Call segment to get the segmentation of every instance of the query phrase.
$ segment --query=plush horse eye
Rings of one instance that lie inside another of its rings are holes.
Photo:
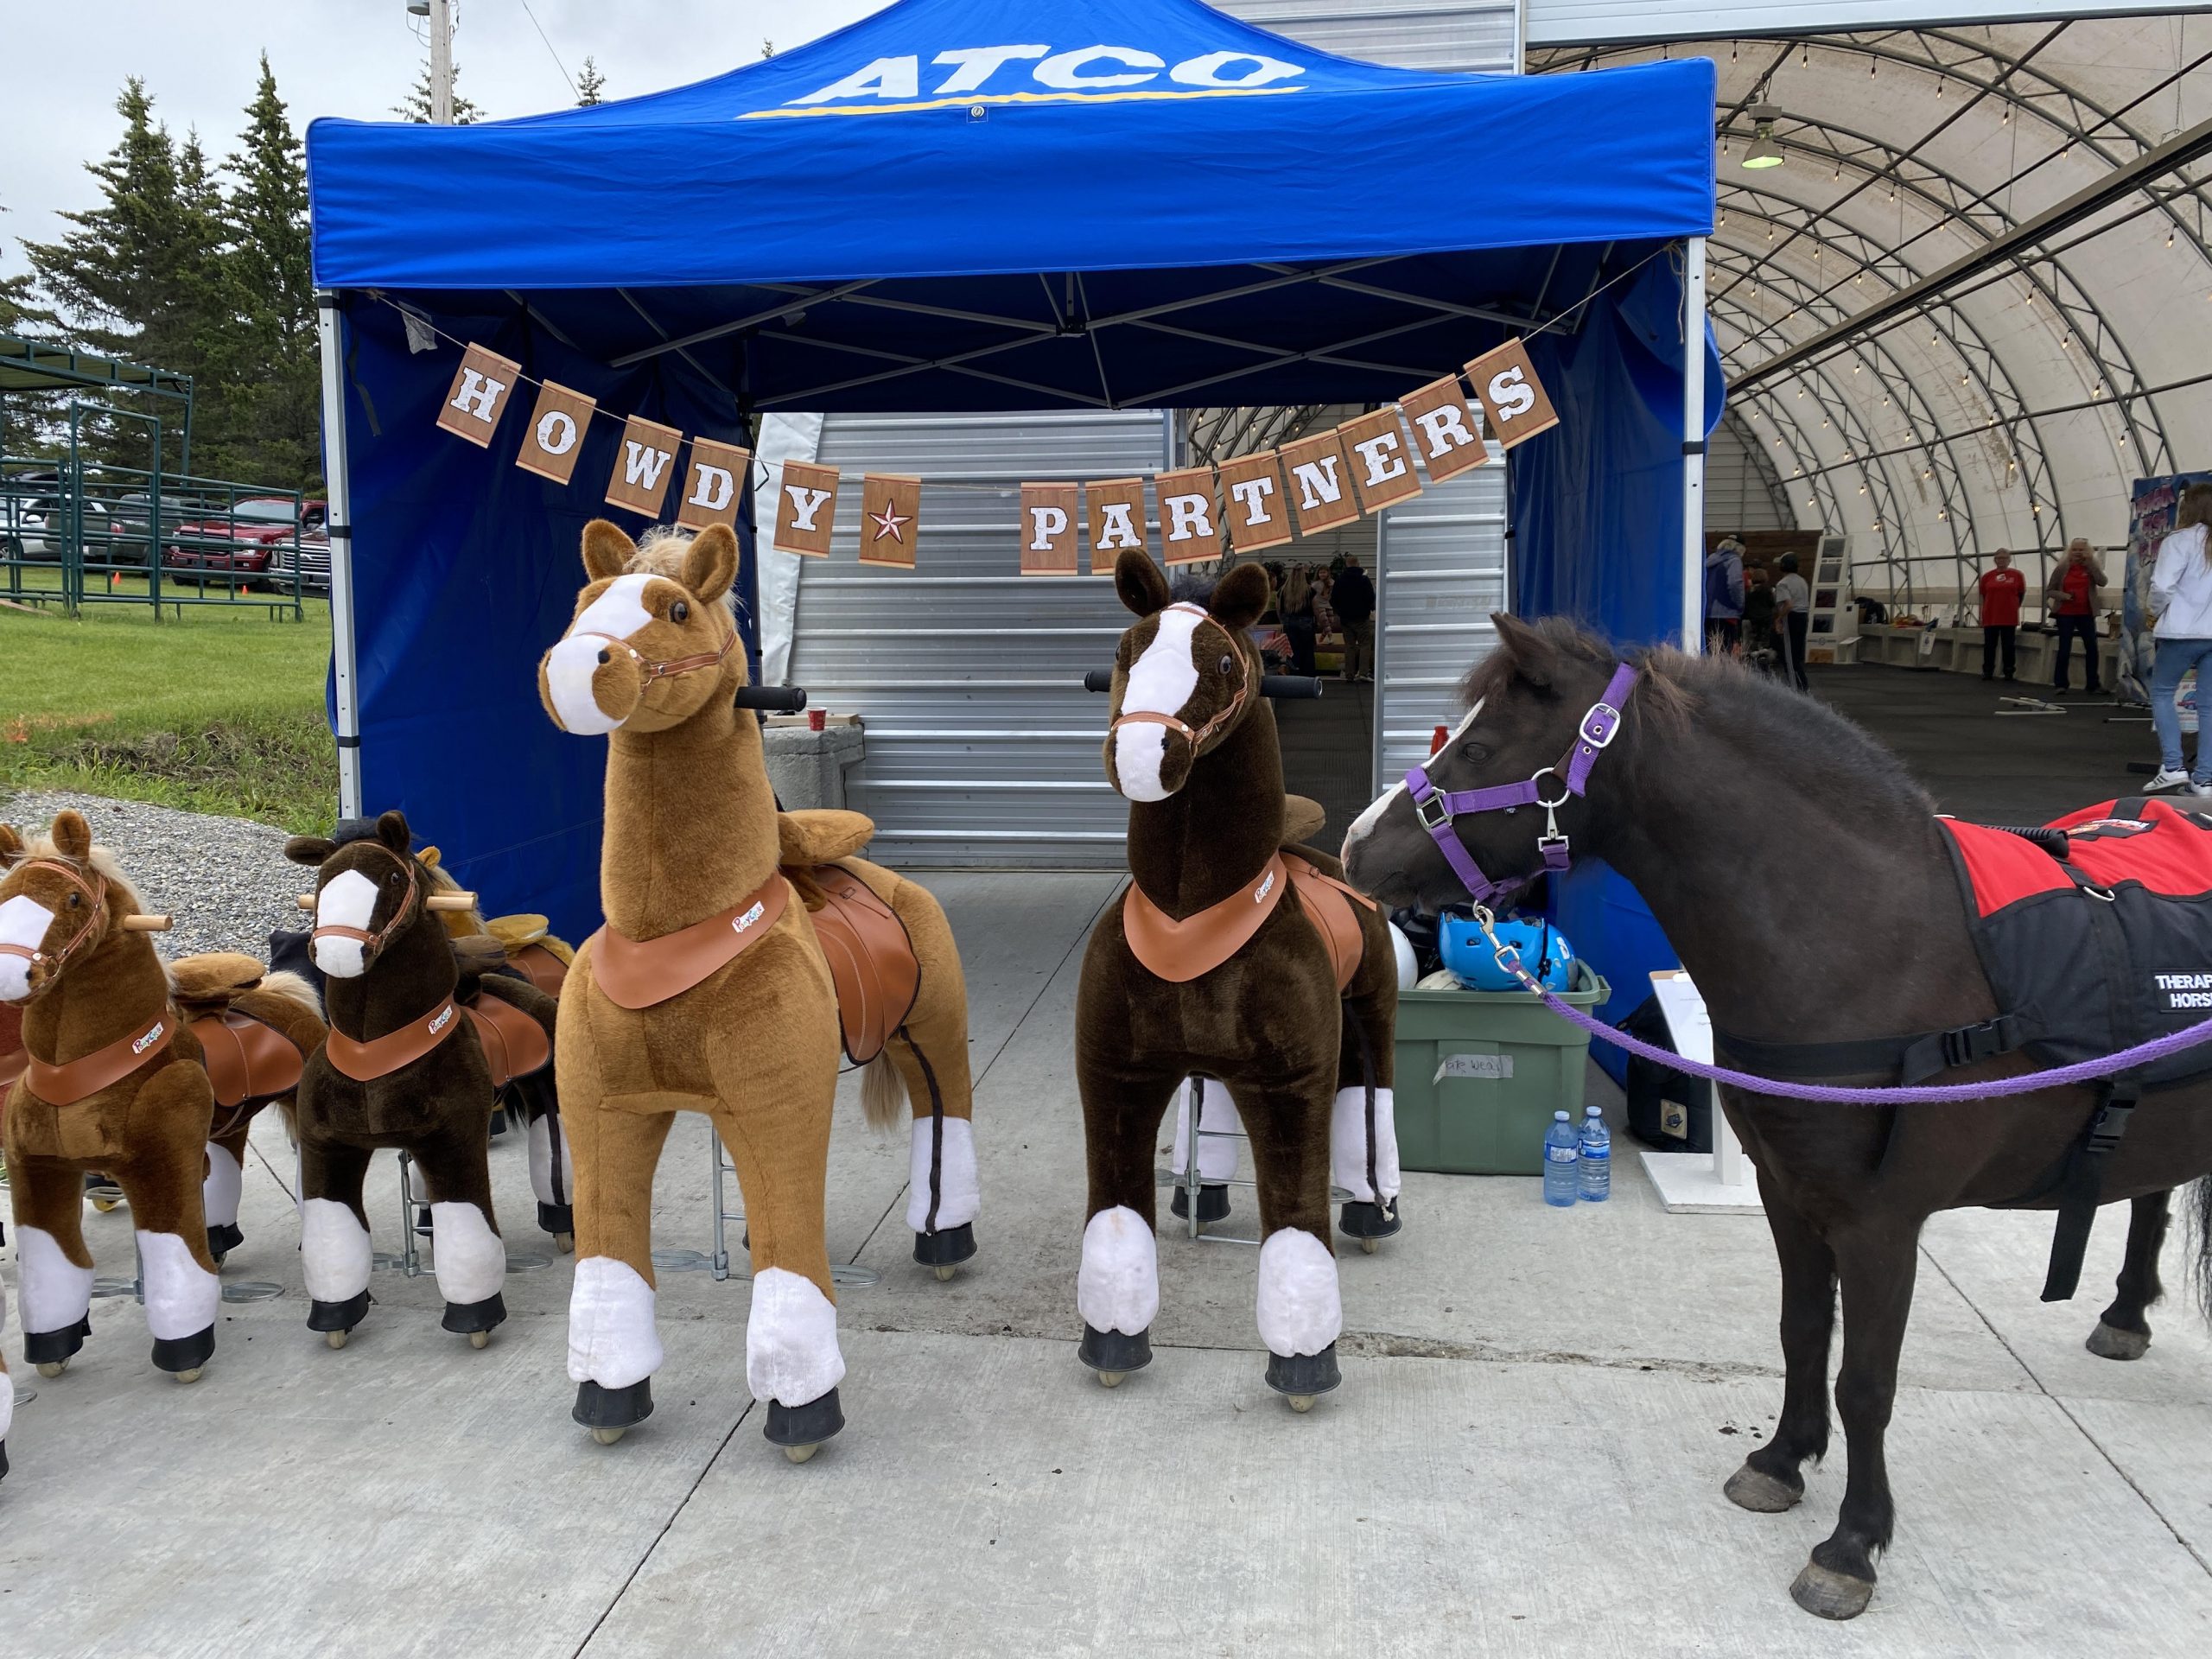
[[[1232,658],[1229,655],[1225,654],[1219,659],[1218,669],[1220,672],[1226,674],[1230,671],[1232,664]]]
[[[672,602],[668,617],[671,622],[677,624],[687,622],[690,613],[688,603],[684,601],[679,599]]]
[[[80,894],[73,891],[67,895],[67,903],[68,906],[73,908],[81,906],[82,898]]]

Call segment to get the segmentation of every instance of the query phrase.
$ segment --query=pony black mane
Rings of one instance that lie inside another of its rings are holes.
[[[1734,737],[1787,775],[1789,787],[1830,802],[1838,814],[1888,809],[1922,819],[1936,812],[1935,803],[1891,750],[1854,722],[1822,702],[1728,658],[1694,657],[1671,647],[1637,647],[1624,651],[1564,617],[1547,616],[1526,623],[1562,656],[1605,673],[1624,659],[1636,665],[1640,676],[1624,713],[1624,747],[1633,756],[1637,728],[1647,720],[1671,730],[1700,726]],[[1502,647],[1473,666],[1459,688],[1463,707],[1503,689],[1515,671],[1512,653]]]

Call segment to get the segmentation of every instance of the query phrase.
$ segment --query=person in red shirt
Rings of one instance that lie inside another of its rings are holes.
[[[2045,598],[2057,635],[2054,688],[2063,692],[2069,689],[2069,662],[2073,643],[2078,639],[2083,645],[2086,659],[2086,690],[2092,696],[2101,692],[2099,649],[2096,631],[2098,591],[2106,585],[2106,578],[2085,537],[2075,537],[2047,584]]]
[[[2008,682],[2015,679],[2016,638],[2021,605],[2027,587],[2024,573],[2012,568],[2011,551],[1999,548],[1993,556],[1993,568],[1981,575],[1978,582],[1980,618],[1983,628],[1982,679],[1992,680],[2001,652],[2003,677]]]

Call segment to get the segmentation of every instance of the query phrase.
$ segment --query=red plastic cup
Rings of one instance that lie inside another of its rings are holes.
[[[1441,751],[1449,741],[1449,734],[1446,726],[1438,724],[1433,729],[1429,753],[1432,757]]]
[[[807,711],[809,729],[815,732],[821,732],[826,729],[826,711],[820,709],[810,709]]]

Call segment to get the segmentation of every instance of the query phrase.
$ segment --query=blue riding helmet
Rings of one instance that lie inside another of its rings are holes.
[[[1443,964],[1468,988],[1481,991],[1511,991],[1524,988],[1497,963],[1492,948],[1472,918],[1446,912],[1440,918],[1439,944]],[[1525,969],[1547,988],[1559,993],[1572,988],[1574,953],[1567,941],[1545,921],[1514,918],[1497,921],[1494,928],[1500,943],[1515,948]]]

